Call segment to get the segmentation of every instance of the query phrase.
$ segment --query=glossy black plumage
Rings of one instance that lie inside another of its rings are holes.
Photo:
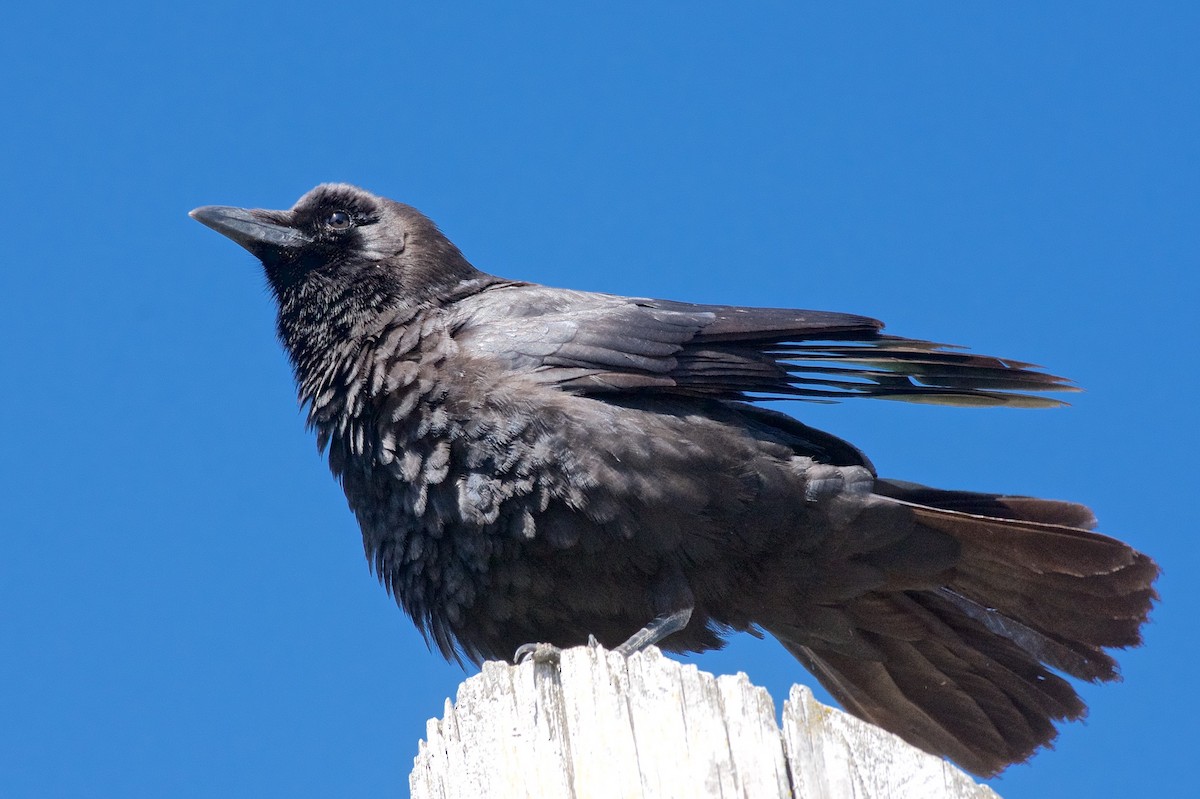
[[[413,209],[342,184],[310,191],[290,212],[205,207],[192,215],[258,255],[279,305],[278,326],[313,426],[362,528],[365,548],[377,576],[446,657],[510,658],[519,645],[539,641],[566,647],[589,639],[630,649],[654,640],[673,651],[712,649],[729,631],[764,630],[774,635],[851,711],[983,775],[994,773],[1054,739],[1054,722],[1081,717],[1085,705],[1056,671],[1091,680],[1114,680],[1117,666],[1105,649],[1135,645],[1154,598],[1155,564],[1124,544],[1092,532],[1092,513],[1073,503],[934,489],[877,477],[869,461],[852,445],[753,403],[766,396],[829,400],[858,396],[959,405],[1055,406],[1042,392],[1071,390],[1071,384],[1023,363],[883,334],[879,321],[848,314],[699,305],[555,289],[491,276],[476,270],[430,221]]]

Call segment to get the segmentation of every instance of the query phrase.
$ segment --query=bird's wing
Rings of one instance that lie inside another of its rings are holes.
[[[572,392],[592,394],[641,391],[656,391],[731,399],[793,398],[823,401],[859,396],[938,404],[1042,407],[1063,404],[1038,392],[1077,390],[1066,380],[1037,370],[1032,364],[969,353],[952,346],[885,335],[880,321],[855,315],[801,310],[703,305],[579,292],[525,284],[490,289],[459,302],[455,339],[468,354],[503,360],[510,367]]]

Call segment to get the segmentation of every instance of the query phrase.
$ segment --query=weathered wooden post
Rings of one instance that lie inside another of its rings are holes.
[[[655,648],[628,658],[594,648],[582,647],[564,651],[560,663],[485,664],[482,673],[463,682],[453,705],[447,700],[443,719],[430,721],[409,779],[413,799],[479,799],[483,797],[591,798],[658,797],[799,797],[803,799],[998,799],[996,794],[947,762],[914,748],[897,737],[835,709],[817,703],[808,689],[796,685],[784,705],[782,730],[776,721],[774,705],[765,689],[751,685],[745,675],[715,677],[667,658]]]

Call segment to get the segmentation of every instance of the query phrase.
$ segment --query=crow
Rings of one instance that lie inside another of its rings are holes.
[[[710,650],[735,631],[773,634],[850,712],[981,775],[993,775],[1054,740],[1057,721],[1079,719],[1087,708],[1062,673],[1091,682],[1117,679],[1116,662],[1106,648],[1134,646],[1155,599],[1156,564],[1126,544],[1095,532],[1092,511],[1070,502],[932,488],[880,476],[855,446],[757,403],[774,397],[826,401],[859,396],[949,405],[1043,407],[1063,404],[1042,394],[1075,387],[1029,364],[882,333],[882,322],[852,314],[682,303],[552,288],[482,273],[420,211],[349,185],[324,183],[283,212],[207,205],[190,214],[259,258],[278,308],[277,331],[294,369],[301,404],[358,521],[372,571],[427,638],[449,660],[517,659],[591,641],[628,654],[653,644],[677,653]]]

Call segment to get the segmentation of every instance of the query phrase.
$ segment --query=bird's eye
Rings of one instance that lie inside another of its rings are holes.
[[[348,229],[352,226],[353,222],[352,218],[348,212],[342,210],[338,210],[330,213],[325,220],[328,227],[336,231],[343,231]]]

